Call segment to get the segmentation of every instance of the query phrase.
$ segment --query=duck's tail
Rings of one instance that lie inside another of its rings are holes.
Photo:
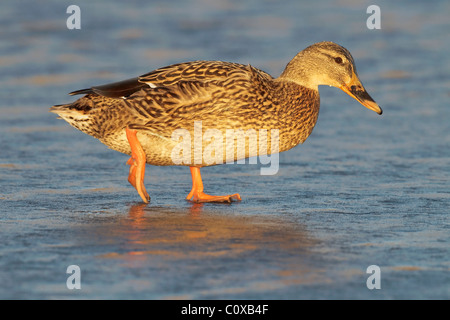
[[[62,119],[60,113],[65,113],[66,111],[66,110],[70,109],[70,105],[72,104],[61,104],[59,105],[55,105],[50,108],[49,111],[56,114],[60,116],[58,119]]]
[[[72,126],[85,133],[96,136],[92,131],[92,116],[88,113],[92,108],[87,101],[80,101],[80,99],[72,103],[57,105],[52,106],[49,110],[51,112],[57,114],[59,119],[62,119],[69,123]]]

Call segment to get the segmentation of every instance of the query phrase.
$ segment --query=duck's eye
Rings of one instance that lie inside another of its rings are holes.
[[[337,57],[334,59],[336,63],[341,64],[343,61],[341,57]]]

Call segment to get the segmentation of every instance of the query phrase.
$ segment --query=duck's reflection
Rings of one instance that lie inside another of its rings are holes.
[[[148,208],[148,204],[142,203],[141,204],[131,205],[128,214],[131,219],[137,224],[142,223],[142,218],[145,214],[145,209]],[[192,203],[188,211],[192,216],[197,216],[201,214],[203,209],[204,205],[203,203]]]
[[[197,268],[203,270],[207,265],[210,270],[234,270],[239,273],[269,271],[272,278],[275,274],[277,278],[276,285],[294,282],[305,278],[303,270],[311,271],[311,267],[306,267],[304,261],[310,254],[310,248],[315,242],[305,230],[303,226],[280,214],[262,215],[236,212],[232,206],[211,206],[200,204],[193,204],[187,208],[154,207],[143,204],[136,204],[129,208],[128,216],[118,220],[115,226],[110,225],[102,231],[97,229],[109,244],[118,243],[109,247],[115,250],[97,256],[103,259],[117,259],[129,269],[156,268],[162,272],[189,269],[192,273]]]
[[[301,250],[311,245],[313,241],[301,225],[296,224],[281,215],[265,216],[254,214],[236,214],[229,205],[224,210],[220,206],[211,209],[203,204],[192,204],[187,208],[153,207],[143,204],[136,204],[129,207],[128,217],[119,220],[119,225],[111,231],[111,225],[104,236],[113,237],[123,243],[122,249],[126,251],[113,255],[114,257],[143,254],[166,254],[172,257],[199,256],[209,256],[232,255],[260,248],[270,249]]]
[[[130,218],[132,224],[138,225],[142,223],[144,218],[144,214],[145,214],[144,210],[147,206],[147,204],[143,203],[142,204],[132,205],[129,210],[128,215]]]
[[[192,216],[197,216],[201,214],[203,209],[204,205],[203,203],[192,203],[190,208],[189,211]]]

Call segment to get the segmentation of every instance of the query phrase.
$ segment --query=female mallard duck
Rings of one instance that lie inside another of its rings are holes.
[[[76,91],[69,94],[86,94],[71,104],[53,106],[50,111],[56,113],[74,127],[98,139],[108,147],[131,156],[127,163],[131,166],[128,180],[136,189],[144,202],[148,202],[150,198],[144,186],[145,163],[156,165],[181,165],[190,166],[193,183],[192,188],[186,199],[196,202],[228,202],[241,199],[239,194],[216,196],[205,194],[200,173],[201,167],[259,155],[272,153],[269,136],[263,144],[269,148],[250,148],[248,136],[244,153],[227,155],[216,148],[216,155],[223,156],[223,162],[210,163],[201,157],[206,148],[194,143],[189,150],[182,150],[177,155],[185,161],[174,161],[174,151],[180,140],[173,138],[173,133],[181,128],[195,134],[195,123],[200,120],[202,133],[209,129],[225,135],[227,129],[239,130],[278,130],[278,147],[274,152],[286,151],[305,141],[314,128],[319,112],[319,84],[338,87],[369,109],[381,114],[382,110],[365,90],[357,75],[352,56],[348,50],[332,42],[319,42],[301,51],[291,60],[278,78],[273,78],[268,74],[249,65],[216,61],[197,61],[176,64],[158,69],[139,77],[123,81]],[[200,160],[193,159],[200,153]],[[224,141],[223,150],[227,147]]]

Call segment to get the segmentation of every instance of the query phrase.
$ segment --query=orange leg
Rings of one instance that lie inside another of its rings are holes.
[[[199,167],[190,167],[192,178],[192,182],[193,182],[191,191],[186,198],[186,200],[191,200],[196,203],[205,202],[227,202],[229,203],[233,200],[241,201],[241,198],[239,194],[235,194],[223,196],[214,196],[203,193],[203,189],[204,189]]]
[[[146,191],[144,184],[146,157],[146,156],[144,151],[136,136],[137,132],[138,131],[126,128],[126,135],[130,145],[132,154],[131,158],[126,162],[130,167],[129,175],[128,180],[135,188],[145,203],[149,203],[150,197]]]

